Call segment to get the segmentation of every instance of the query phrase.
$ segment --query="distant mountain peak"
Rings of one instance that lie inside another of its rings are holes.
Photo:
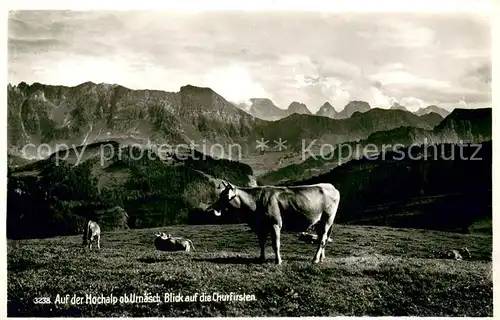
[[[357,110],[355,111],[365,112],[371,109],[371,107],[369,103],[364,101],[356,100],[352,100],[354,101],[351,101],[345,106],[344,110],[348,109]]]
[[[339,119],[346,118],[350,118],[355,112],[359,112],[363,113],[368,111],[371,109],[370,104],[364,101],[354,100],[348,103],[343,110],[338,113],[338,117]]]
[[[286,116],[286,111],[277,107],[271,99],[267,98],[252,98],[248,100],[252,103],[251,104],[247,111],[254,116],[261,119],[268,120],[276,120],[282,118]]]
[[[269,103],[274,105],[273,101],[268,98],[250,98],[252,99],[248,99],[253,103],[259,103],[257,102],[265,103]]]
[[[183,92],[210,92],[210,93],[214,92],[211,88],[207,87],[201,87],[188,84],[189,85],[181,86],[180,90],[181,94]]]
[[[438,114],[444,118],[450,114],[450,111],[447,110],[443,108],[439,107],[435,105],[430,105],[426,107],[418,109],[415,113],[416,115],[420,116],[433,112]]]
[[[78,85],[79,86],[83,86],[81,87],[86,86],[96,86],[97,84],[91,81],[88,81],[84,82]]]
[[[325,102],[320,108],[315,115],[327,117],[335,119],[338,113],[337,112],[334,108],[329,102]]]
[[[392,106],[389,108],[392,110],[399,110],[408,111],[407,108],[397,102],[394,102]]]
[[[97,85],[104,88],[113,88],[120,87],[120,85],[115,83],[108,83],[102,82]]]

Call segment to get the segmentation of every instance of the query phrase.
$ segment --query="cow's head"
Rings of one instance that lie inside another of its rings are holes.
[[[229,183],[222,181],[222,184],[218,186],[219,191],[220,189],[219,196],[216,202],[211,205],[208,209],[212,209],[213,210],[215,215],[217,216],[221,216],[221,212],[229,208],[231,204],[230,203],[236,196],[236,187]]]
[[[154,235],[157,237],[163,238],[167,237],[166,233],[162,232],[158,232]]]

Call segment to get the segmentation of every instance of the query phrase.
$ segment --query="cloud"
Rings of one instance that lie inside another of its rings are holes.
[[[443,51],[443,53],[451,58],[458,59],[470,59],[487,58],[490,56],[490,52],[487,50],[483,50],[472,48],[452,48],[454,49],[450,49]]]
[[[481,88],[486,87],[491,88],[492,76],[492,68],[491,63],[487,63],[476,67],[474,67],[469,70],[465,71],[459,80],[460,80],[461,84],[467,87]]]
[[[373,29],[358,31],[357,34],[364,39],[376,38],[378,43],[390,47],[401,47],[409,49],[426,47],[432,44],[435,40],[435,32],[431,29],[427,27],[419,25],[403,18],[393,16],[389,19],[379,20],[377,24],[377,28]]]
[[[397,99],[395,97],[389,96],[383,93],[383,91],[378,88],[374,87],[370,88],[370,90],[372,98],[372,107],[387,108],[388,108],[393,105],[394,102],[397,102]]]
[[[224,93],[224,97],[230,101],[237,103],[243,103],[252,97],[266,97],[272,99],[272,96],[265,90],[261,84],[254,80],[246,68],[240,65],[234,63],[225,67],[213,69],[206,74],[203,82],[205,86],[209,86],[217,92]]]
[[[392,85],[422,86],[428,86],[436,88],[448,88],[452,85],[447,82],[438,80],[419,77],[409,72],[401,70],[393,70],[395,71],[382,72],[372,75],[369,78],[376,82],[381,83],[384,87]]]
[[[423,108],[427,106],[429,104],[418,98],[414,97],[403,97],[399,102],[401,105],[405,106],[408,110],[415,111],[419,109],[419,108]]]
[[[368,78],[375,82],[380,83],[384,87],[395,85],[407,86],[424,87],[430,87],[438,89],[446,88],[450,88],[452,86],[449,82],[426,78],[416,75],[408,71],[407,67],[401,63],[390,63],[392,64],[385,65],[381,67],[379,72],[368,76]]]

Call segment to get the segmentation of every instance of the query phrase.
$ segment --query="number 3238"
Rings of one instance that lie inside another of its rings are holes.
[[[36,297],[38,298],[34,298],[34,303],[37,304],[50,304],[51,302],[49,297]]]

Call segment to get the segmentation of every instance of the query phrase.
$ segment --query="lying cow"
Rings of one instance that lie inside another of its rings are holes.
[[[260,259],[265,262],[265,246],[268,234],[271,233],[272,244],[275,255],[275,264],[282,264],[280,252],[280,237],[281,229],[292,232],[303,232],[314,226],[319,239],[318,246],[313,262],[318,263],[325,258],[325,248],[327,241],[330,236],[340,200],[340,193],[332,184],[324,183],[309,185],[284,187],[270,186],[251,187],[241,188],[223,182],[224,186],[217,201],[210,206],[216,216],[221,216],[221,211],[231,211],[240,214],[246,221],[252,230],[256,233],[259,240],[260,252]]]
[[[302,232],[297,235],[299,240],[310,244],[317,244],[318,242],[318,235],[312,234],[306,232]],[[331,243],[333,239],[329,238],[328,237],[327,242]]]
[[[169,234],[163,232],[155,234],[156,237],[154,243],[157,250],[164,251],[181,251],[190,252],[191,249],[195,250],[194,246],[191,240],[187,239],[184,239],[180,237],[173,237]]]
[[[441,258],[447,259],[462,260],[464,259],[462,258],[470,259],[471,255],[470,252],[467,247],[465,247],[458,250],[453,250],[455,249],[442,251],[440,254]]]
[[[89,220],[86,228],[83,235],[83,245],[86,246],[88,245],[89,249],[92,249],[92,244],[96,239],[98,249],[100,249],[100,237],[101,231],[99,226],[95,221]]]

